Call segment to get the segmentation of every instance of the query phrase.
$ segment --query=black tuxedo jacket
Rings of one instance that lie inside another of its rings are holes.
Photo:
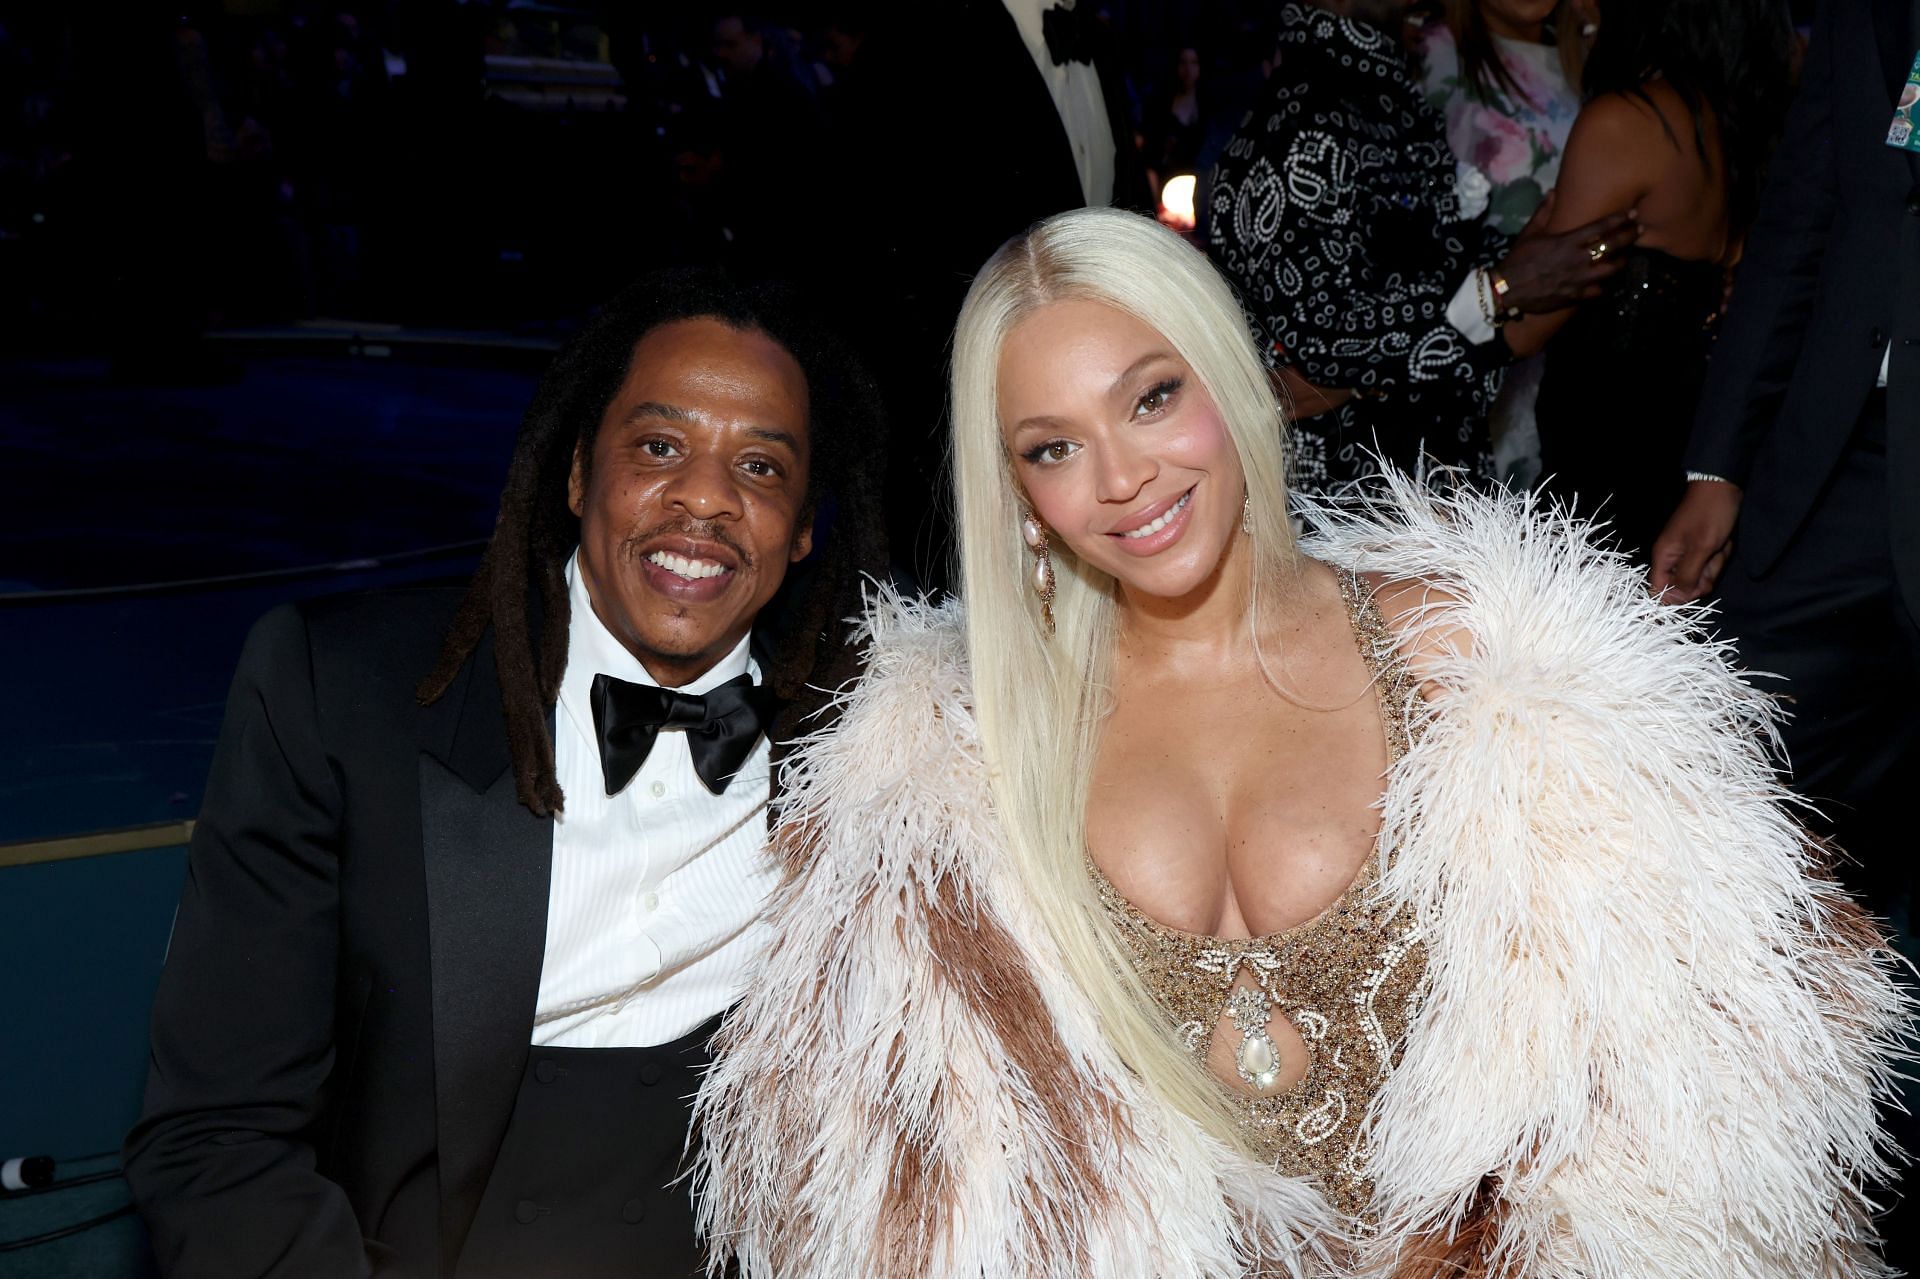
[[[490,639],[433,707],[418,707],[412,688],[432,664],[461,592],[418,589],[344,597],[276,610],[256,625],[237,669],[154,1011],[150,1076],[143,1116],[126,1143],[126,1170],[166,1274],[231,1279],[258,1276],[436,1275],[452,1269],[482,1195],[526,1067],[544,951],[553,827],[517,804]]]
[[[1826,0],[1817,12],[1802,79],[1736,281],[1689,444],[1686,466],[1734,480],[1745,488],[1740,535],[1747,570],[1760,575],[1773,566],[1800,531],[1875,385],[1883,351],[1891,341],[1887,468],[1896,572],[1909,605],[1920,607],[1920,155],[1884,146],[1896,99],[1920,42],[1911,0]]]

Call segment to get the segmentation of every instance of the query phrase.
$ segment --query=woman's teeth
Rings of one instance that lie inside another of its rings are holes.
[[[1188,490],[1176,503],[1160,516],[1140,528],[1120,534],[1122,538],[1133,539],[1143,538],[1163,529],[1183,510],[1188,506],[1193,490]]]
[[[650,562],[686,579],[695,580],[716,577],[730,570],[723,565],[707,561],[690,559],[662,551],[657,551],[646,557]]]

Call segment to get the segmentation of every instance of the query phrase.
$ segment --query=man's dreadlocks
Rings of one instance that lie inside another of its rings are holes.
[[[771,735],[785,738],[856,673],[858,656],[844,640],[839,623],[860,612],[862,576],[884,574],[887,564],[879,498],[883,456],[881,412],[875,386],[846,349],[799,309],[791,292],[775,286],[742,284],[713,271],[677,271],[647,278],[619,295],[592,319],[549,367],[524,418],[503,494],[496,529],[447,635],[437,664],[417,688],[422,705],[441,697],[491,628],[518,798],[534,814],[546,817],[564,806],[548,719],[565,669],[570,617],[565,565],[579,540],[580,522],[568,506],[568,484],[576,452],[590,459],[602,419],[626,377],[635,347],[650,331],[674,321],[706,318],[765,334],[792,354],[804,372],[809,392],[810,471],[805,517],[816,519],[816,552],[794,570],[761,619],[781,618],[764,678],[784,704]]]

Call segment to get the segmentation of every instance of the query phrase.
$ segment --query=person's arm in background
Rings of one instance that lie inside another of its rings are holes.
[[[190,854],[188,874],[154,1008],[149,1077],[142,1117],[127,1139],[124,1165],[164,1275],[176,1277],[353,1276],[371,1273],[367,1249],[343,1188],[320,1175],[311,1132],[322,1113],[334,1058],[341,795],[321,737],[306,624],[295,610],[283,607],[257,624],[241,657]]]
[[[1652,549],[1649,586],[1658,597],[1673,602],[1694,601],[1710,592],[1730,552],[1744,485],[1790,382],[1813,305],[1838,198],[1832,141],[1833,70],[1829,56],[1832,4],[1818,7],[1798,93],[1787,115],[1782,142],[1770,161],[1770,175],[1743,254],[1685,454],[1688,473],[1720,477],[1692,482]]]
[[[1578,115],[1565,148],[1559,177],[1550,200],[1546,231],[1563,234],[1600,221],[1611,214],[1632,212],[1653,186],[1675,143],[1666,135],[1652,106],[1612,93],[1585,104]],[[1516,355],[1523,358],[1539,352],[1577,310],[1575,306],[1531,313],[1505,326],[1505,338]],[[1607,257],[1624,245],[1605,239],[1608,249]]]
[[[1259,190],[1236,189],[1217,178],[1210,252],[1246,301],[1274,355],[1321,395],[1339,391],[1390,392],[1421,384],[1476,380],[1512,358],[1505,345],[1494,340],[1491,324],[1479,335],[1462,328],[1449,311],[1474,281],[1429,277],[1410,280],[1381,266],[1369,241],[1359,185],[1351,180],[1356,158],[1335,154],[1334,131],[1305,124],[1287,139],[1254,141],[1287,187],[1325,192],[1312,217],[1298,217],[1289,225],[1296,238],[1281,259],[1277,228],[1263,241],[1242,233],[1259,220],[1236,205],[1262,198]],[[1530,225],[1497,269],[1510,285],[1507,303],[1530,311],[1556,308],[1601,293],[1618,261],[1590,259],[1587,246],[1598,239],[1625,244],[1637,237],[1637,224],[1621,213],[1558,235],[1545,233],[1542,219]],[[1317,305],[1308,281],[1286,279],[1306,261],[1340,264],[1330,285],[1339,305]],[[1436,351],[1453,357],[1436,361]]]

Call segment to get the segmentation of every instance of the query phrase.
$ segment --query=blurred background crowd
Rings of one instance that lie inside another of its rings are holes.
[[[469,327],[562,323],[647,266],[698,260],[806,271],[825,243],[851,243],[904,216],[936,229],[943,211],[868,203],[902,157],[868,153],[867,82],[957,57],[951,41],[967,36],[968,8],[821,2],[732,11],[722,6],[434,2],[241,2],[176,8],[12,5],[0,29],[0,242],[10,280],[0,320],[11,343],[112,343],[134,316],[188,333],[236,324],[335,316]],[[1239,0],[1205,6],[1130,0],[1103,6],[1100,18],[1125,54],[1123,89],[1138,148],[1157,173],[1198,172],[1218,151],[1259,85],[1273,42],[1272,5]],[[929,148],[962,130],[984,166],[950,173],[952,202],[983,198],[1011,176],[990,164],[996,148],[1018,149],[990,104],[955,100],[925,122]]]
[[[1076,21],[1116,149],[1097,193],[1051,169],[1061,123],[1013,57],[1050,54],[998,4],[875,5],[867,0],[821,0],[761,6],[231,0],[170,10],[152,6],[11,6],[0,24],[0,278],[0,341],[15,350],[104,355],[121,378],[190,381],[227,368],[204,335],[293,323],[477,331],[550,343],[622,282],[653,266],[707,261],[796,278],[859,343],[888,387],[900,492],[935,488],[944,342],[967,276],[1003,238],[1042,216],[1084,201],[1156,212],[1207,242],[1211,174],[1277,65],[1286,18],[1278,0],[1081,0]],[[1459,159],[1490,184],[1485,225],[1515,235],[1554,184],[1602,17],[1600,0],[1426,0],[1404,18],[1417,76]],[[1790,87],[1784,49],[1755,54],[1755,22],[1774,35],[1808,19],[1811,3],[1741,0],[1691,32],[1695,46],[1653,73],[1682,84],[1695,126],[1765,103],[1731,183],[1754,185]],[[1516,366],[1499,401],[1439,409],[1470,417],[1509,482],[1531,483],[1542,471],[1534,408],[1544,361]],[[896,527],[903,567],[939,581],[944,531]],[[1654,30],[1657,6],[1614,0],[1618,23]],[[1080,88],[1055,65],[1052,107]],[[1717,48],[1734,82],[1698,61]]]

